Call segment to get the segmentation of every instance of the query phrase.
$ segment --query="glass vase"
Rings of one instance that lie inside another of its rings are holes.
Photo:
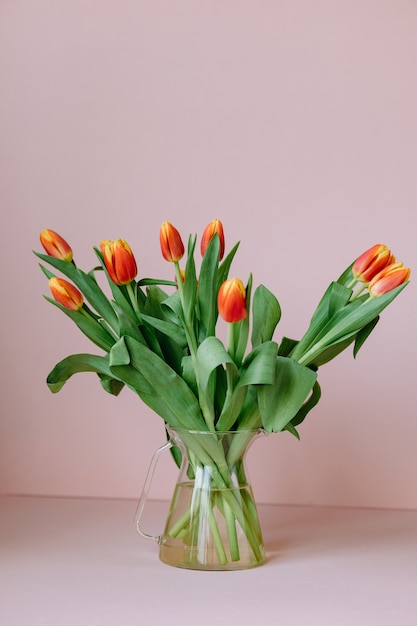
[[[171,566],[200,570],[234,570],[251,568],[262,564],[266,559],[256,505],[246,469],[245,458],[249,446],[262,430],[245,430],[222,432],[175,430],[167,427],[169,438],[167,443],[156,451],[150,467],[136,515],[137,530],[142,536],[155,539],[159,544],[159,556],[161,561]],[[142,532],[140,523],[156,464],[160,453],[176,445],[181,452],[182,461],[163,533],[159,537]]]

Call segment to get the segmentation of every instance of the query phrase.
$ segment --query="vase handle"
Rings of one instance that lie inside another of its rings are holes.
[[[166,443],[155,451],[151,460],[142,491],[134,518],[137,532],[143,537],[147,539],[152,539],[159,543],[161,539],[161,535],[153,535],[145,532],[141,529],[140,524],[147,500],[156,467],[161,454],[165,451],[169,449],[174,445],[171,441],[167,441]]]

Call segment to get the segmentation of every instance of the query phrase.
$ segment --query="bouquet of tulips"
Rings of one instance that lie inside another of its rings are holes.
[[[299,341],[285,337],[279,342],[272,339],[281,315],[280,303],[270,290],[260,283],[254,290],[251,275],[245,285],[239,278],[229,278],[229,271],[239,243],[225,255],[225,241],[222,223],[214,219],[204,230],[200,243],[201,258],[199,272],[195,262],[197,237],[189,235],[187,254],[180,234],[170,222],[163,222],[160,231],[160,246],[163,257],[173,265],[175,275],[172,279],[138,278],[135,256],[125,240],[104,240],[94,250],[99,264],[86,274],[74,262],[72,249],[62,237],[52,230],[44,230],[39,237],[46,254],[35,253],[42,261],[41,267],[48,280],[53,298],[45,298],[61,309],[100,350],[102,354],[74,354],[65,358],[54,367],[46,381],[52,392],[58,392],[74,373],[95,371],[105,391],[117,395],[125,385],[133,391],[162,418],[169,428],[212,433],[262,429],[268,433],[286,430],[298,437],[298,427],[321,397],[317,370],[352,344],[354,356],[373,330],[383,309],[392,302],[409,281],[410,269],[399,263],[385,245],[378,244],[363,253],[328,287],[314,312],[309,327]],[[227,341],[222,342],[215,332],[219,315],[227,324]],[[101,272],[107,278],[109,296],[101,287],[96,277]],[[43,264],[47,264],[67,278],[57,276]],[[227,484],[232,479],[223,473],[222,482]],[[217,458],[212,466],[220,467]]]
[[[46,298],[70,317],[90,340],[104,351],[105,355],[75,354],[58,363],[46,380],[52,392],[57,392],[72,375],[78,372],[96,372],[105,391],[117,395],[125,385],[132,389],[173,428],[219,431],[262,426],[266,432],[287,430],[297,435],[296,428],[319,399],[320,389],[317,380],[317,369],[353,343],[355,356],[377,323],[381,312],[409,282],[410,270],[396,260],[386,245],[378,244],[366,251],[328,287],[311,319],[309,328],[299,341],[284,337],[279,344],[272,337],[282,314],[278,300],[264,285],[259,285],[252,294],[252,275],[245,286],[239,278],[227,278],[238,244],[224,258],[225,242],[222,223],[216,219],[206,227],[201,239],[202,266],[197,278],[195,259],[196,237],[189,236],[186,268],[179,267],[185,251],[181,235],[171,223],[165,222],[159,231],[162,256],[175,267],[175,280],[144,278],[137,280],[137,263],[126,240],[103,240],[95,251],[100,265],[86,273],[75,265],[71,246],[53,230],[44,230],[39,237],[47,254],[36,253],[39,258],[69,279],[58,277],[41,264],[54,299]],[[228,323],[227,347],[215,336],[218,314]],[[94,276],[100,271],[105,273],[112,296],[107,297]],[[162,287],[172,287],[169,295]],[[251,330],[251,348],[247,350]]]

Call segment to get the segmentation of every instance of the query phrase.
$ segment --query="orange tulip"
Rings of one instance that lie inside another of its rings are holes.
[[[409,280],[411,272],[410,268],[404,267],[403,263],[392,263],[386,267],[378,274],[373,278],[368,287],[370,294],[375,297],[383,295],[394,289]]]
[[[100,247],[106,268],[111,279],[116,285],[124,285],[129,283],[137,276],[137,267],[135,259],[130,247],[126,241],[122,239],[116,240],[101,240]]]
[[[395,262],[395,257],[392,255],[390,250],[384,244],[377,244],[360,255],[352,266],[352,273],[356,279],[364,283],[368,283],[380,272],[387,266]]]
[[[163,257],[170,262],[177,262],[184,256],[184,246],[179,232],[170,222],[166,221],[161,225],[160,232],[160,244]]]
[[[247,318],[246,299],[246,290],[241,280],[237,278],[233,278],[225,281],[220,287],[218,295],[218,308],[220,316],[227,322],[237,322]]]
[[[40,234],[40,241],[47,254],[53,257],[63,260],[67,262],[71,262],[73,258],[73,251],[69,245],[59,234],[52,230],[48,229],[44,229]]]
[[[48,282],[52,294],[55,300],[68,309],[74,311],[78,311],[83,306],[83,295],[76,287],[63,278],[52,277]]]
[[[221,221],[216,219],[209,223],[206,227],[203,233],[201,241],[201,255],[204,256],[205,252],[210,241],[215,233],[217,233],[219,237],[220,243],[220,260],[223,258],[225,246],[225,242],[224,235],[223,226]]]

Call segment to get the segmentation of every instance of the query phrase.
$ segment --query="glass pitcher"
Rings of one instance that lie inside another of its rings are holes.
[[[219,432],[175,430],[167,426],[168,440],[153,456],[135,517],[137,530],[141,536],[158,541],[160,560],[169,565],[196,570],[228,570],[245,569],[261,565],[265,560],[265,554],[257,510],[245,465],[245,456],[250,444],[263,430],[246,430]],[[158,536],[150,535],[141,529],[141,520],[159,455],[175,445],[181,451],[182,461],[163,533]]]

